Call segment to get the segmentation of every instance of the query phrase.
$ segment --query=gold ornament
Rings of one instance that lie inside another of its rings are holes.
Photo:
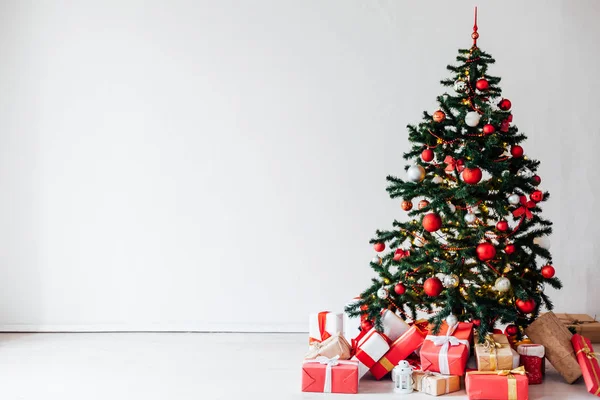
[[[384,278],[383,282],[387,285],[390,284],[390,280],[388,278]]]

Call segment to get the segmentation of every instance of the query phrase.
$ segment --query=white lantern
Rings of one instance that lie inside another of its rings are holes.
[[[392,369],[392,379],[394,383],[394,393],[408,394],[413,392],[413,387],[412,368],[407,360],[403,360],[398,363],[398,365]]]

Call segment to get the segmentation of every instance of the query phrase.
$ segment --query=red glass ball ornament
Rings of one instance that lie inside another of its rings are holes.
[[[507,244],[504,250],[506,254],[510,255],[514,253],[516,249],[515,245],[511,244]]]
[[[374,248],[376,252],[381,252],[385,250],[385,243],[379,242],[374,244]]]
[[[522,313],[527,314],[533,312],[536,306],[536,304],[535,300],[531,299],[526,300],[518,299],[516,301],[516,306]]]
[[[410,211],[412,209],[413,205],[411,201],[405,200],[401,203],[401,208],[405,211]]]
[[[473,167],[475,168],[465,168],[462,173],[462,178],[465,183],[470,184],[475,184],[479,183],[482,177],[482,170],[477,167]]]
[[[432,117],[435,122],[439,123],[444,121],[446,117],[445,113],[441,110],[438,110],[434,112]]]
[[[421,157],[423,161],[428,162],[432,161],[434,158],[434,151],[428,148],[426,149],[424,149],[421,154]]]
[[[517,145],[513,146],[512,146],[510,151],[512,156],[516,158],[519,158],[523,156],[524,152],[523,148],[521,146]]]
[[[537,203],[543,200],[543,192],[537,190],[533,192],[532,192],[530,196],[531,200],[532,200]]]
[[[501,110],[506,111],[510,110],[512,105],[509,99],[503,99],[499,102],[498,106]]]
[[[503,232],[508,230],[508,222],[504,220],[502,220],[497,223],[496,227],[498,230]]]
[[[517,334],[518,332],[518,327],[512,323],[505,328],[505,334],[508,336],[513,336]]]
[[[532,177],[533,184],[537,186],[538,185],[541,183],[541,177],[537,175],[536,175]]]
[[[394,290],[396,294],[401,295],[405,293],[406,289],[406,288],[403,283],[398,283],[394,286]]]
[[[440,216],[438,214],[434,213],[429,213],[424,216],[422,222],[423,228],[429,232],[434,232],[440,229],[442,225],[442,220]]]
[[[495,132],[495,127],[491,124],[487,124],[483,126],[483,133],[487,135],[491,134]]]
[[[542,267],[541,272],[542,276],[545,278],[549,279],[555,276],[555,269],[554,267],[550,265],[545,265],[547,266]]]
[[[474,324],[472,325],[479,327],[481,324],[481,320],[479,319],[472,319],[472,321],[470,321]]]
[[[371,330],[373,327],[373,322],[369,320],[366,319],[361,322],[361,330],[366,332],[367,331]]]
[[[476,250],[477,256],[481,261],[487,261],[493,259],[496,255],[496,250],[494,246],[490,243],[486,242],[485,243],[481,243],[477,246]]]
[[[418,209],[420,210],[426,207],[430,204],[428,200],[421,200],[418,204]]]
[[[424,283],[423,287],[424,291],[428,296],[432,297],[436,297],[442,292],[443,288],[442,282],[436,277],[431,277],[433,278],[428,278]]]
[[[483,79],[479,79],[476,83],[476,88],[481,91],[486,90],[489,88],[489,82],[485,79],[481,78]]]

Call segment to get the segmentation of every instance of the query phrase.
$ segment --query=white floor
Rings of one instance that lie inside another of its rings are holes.
[[[381,399],[402,397],[391,393],[391,381],[378,382],[368,378],[361,381],[358,395],[327,395],[300,392],[301,363],[306,347],[306,334],[223,334],[179,333],[57,333],[53,334],[0,334],[0,399],[5,400],[119,400],[123,399],[164,400],[188,400],[249,399],[263,400],[302,399]],[[573,385],[566,385],[551,368],[544,384],[530,387],[530,399],[592,399],[581,380]],[[408,395],[410,400],[433,399],[429,395],[416,393]],[[462,390],[447,396],[455,398],[467,398]]]

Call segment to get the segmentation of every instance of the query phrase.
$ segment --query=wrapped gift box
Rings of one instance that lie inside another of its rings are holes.
[[[440,332],[437,336],[428,335],[425,340],[420,350],[421,364],[423,371],[438,372],[447,375],[464,375],[466,365],[469,355],[470,344],[473,336],[473,323],[460,323],[450,328],[445,322],[441,327]]]
[[[567,383],[572,383],[580,377],[582,373],[576,358],[571,341],[572,334],[568,330],[551,311],[542,315],[533,322],[530,326],[525,329],[525,333],[531,339],[533,343],[544,345],[546,357],[558,372],[560,373]]]
[[[328,358],[333,358],[337,356],[339,360],[347,360],[351,358],[351,346],[339,332],[324,341],[320,343],[315,343],[311,345],[311,349],[304,359],[314,359],[320,356],[324,356]]]
[[[425,338],[426,334],[415,326],[413,326],[394,342],[392,344],[389,349],[382,358],[375,363],[371,368],[372,375],[377,379],[381,379],[386,375],[397,365],[399,361],[407,359],[413,352],[421,346]]]
[[[302,392],[309,392],[338,393],[350,393],[354,394],[358,392],[358,382],[359,378],[358,371],[358,362],[350,360],[342,361],[335,358],[332,359],[320,356],[313,360],[306,360],[303,362],[302,375]]]
[[[439,396],[445,394],[454,392],[460,390],[460,377],[451,375],[443,375],[435,373],[420,371],[413,371],[413,389],[423,393],[435,396]]]
[[[577,355],[577,359],[583,373],[584,380],[588,391],[596,396],[600,396],[600,367],[598,362],[597,355],[593,352],[593,348],[590,340],[582,335],[576,334],[572,336],[572,343]]]
[[[513,362],[514,358],[513,351],[506,336],[502,334],[492,334],[487,337],[483,343],[475,343],[475,352],[477,364],[477,370],[482,371],[509,370],[513,368]],[[518,354],[517,357],[517,363],[516,367],[518,367]]]
[[[517,351],[520,356],[520,364],[524,366],[530,384],[541,384],[543,381],[543,377],[545,373],[545,350],[542,345],[532,344],[522,344],[517,347]]]
[[[383,334],[388,337],[389,341],[393,342],[399,338],[403,334],[410,329],[410,326],[401,318],[390,310],[386,309],[382,311],[381,321],[383,328]]]
[[[334,313],[326,311],[316,313],[309,314],[309,344],[317,343],[321,342],[338,333],[343,331],[343,317],[341,313]]]
[[[390,345],[386,337],[374,328],[372,328],[358,343],[355,355],[352,359],[359,362],[359,378],[365,375],[369,370],[372,367],[386,354],[390,347]]]
[[[523,367],[520,367],[512,370],[494,371],[475,371],[467,372],[465,379],[465,386],[468,398],[471,400],[528,400],[528,381]]]
[[[352,343],[352,340],[356,338],[361,332],[361,316],[350,317],[348,313],[344,311],[343,318],[343,334],[345,338],[348,342]],[[359,297],[355,297],[354,299],[345,305],[344,309],[354,304],[361,299]]]
[[[586,314],[555,313],[556,317],[569,329],[589,339],[593,343],[600,343],[600,322]]]

